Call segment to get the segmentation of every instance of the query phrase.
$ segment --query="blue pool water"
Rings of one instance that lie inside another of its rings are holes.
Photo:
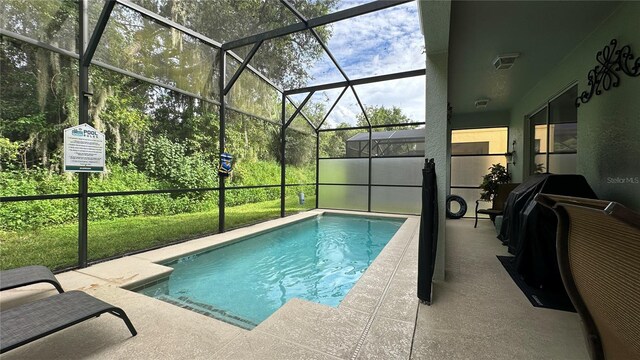
[[[327,214],[285,226],[224,247],[185,257],[166,265],[173,267],[174,271],[169,278],[138,291],[144,294],[193,310],[248,329],[252,328],[261,322],[292,298],[300,298],[336,307],[403,223],[404,219],[352,216]]]

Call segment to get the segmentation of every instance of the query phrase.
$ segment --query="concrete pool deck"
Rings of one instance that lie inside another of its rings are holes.
[[[496,255],[507,255],[506,249],[495,237],[495,231],[489,221],[482,220],[474,230],[472,220],[447,220],[446,259],[446,281],[434,283],[434,302],[432,306],[420,305],[416,297],[418,217],[411,217],[388,244],[337,308],[295,299],[290,301],[257,327],[249,331],[123,288],[166,275],[167,268],[154,262],[200,251],[223,242],[319,214],[322,210],[308,212],[128,257],[57,275],[65,290],[79,289],[125,309],[138,331],[137,337],[131,337],[122,320],[107,314],[72,327],[1,355],[0,360],[25,359],[346,359],[589,359],[577,314],[533,307],[497,260]],[[57,294],[51,285],[35,285],[28,288],[0,292],[0,308],[5,309],[26,301]]]
[[[313,210],[307,212],[151,251],[125,257],[57,275],[65,290],[78,289],[123,308],[139,332],[136,337],[131,337],[122,321],[107,314],[46,337],[2,355],[2,359],[116,359],[127,358],[148,359],[157,358],[186,359],[209,358],[236,359],[326,359],[409,358],[418,304],[416,296],[418,217],[327,210],[327,212],[408,218],[337,308],[297,299],[291,300],[252,331],[247,331],[221,321],[127,290],[168,276],[173,269],[156,263],[167,261],[240,240],[247,236],[321,214],[324,210]],[[0,305],[5,309],[27,301],[55,294],[54,290],[44,284],[3,292]]]

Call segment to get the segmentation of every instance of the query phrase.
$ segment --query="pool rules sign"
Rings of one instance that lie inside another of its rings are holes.
[[[105,167],[105,138],[104,134],[87,124],[82,124],[64,130],[64,171],[71,172],[103,172]]]

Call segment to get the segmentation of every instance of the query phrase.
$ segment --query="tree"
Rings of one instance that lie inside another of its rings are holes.
[[[40,1],[10,0],[2,0],[2,10],[3,28],[63,49],[76,52],[76,35],[78,19],[78,8],[77,1],[73,0]]]
[[[368,119],[372,126],[377,125],[388,125],[409,123],[413,121],[401,111],[403,110],[395,106],[388,108],[381,106],[365,106],[365,110]],[[357,115],[357,126],[368,126],[367,121],[362,113]],[[404,127],[388,127],[388,130],[401,129]]]
[[[207,177],[202,184],[195,178],[216,167],[219,154],[219,108],[212,103],[92,65],[90,69],[90,124],[107,135],[107,168],[120,168],[139,172],[170,187],[205,185],[213,181]],[[78,124],[78,64],[76,59],[0,35],[0,141],[0,165],[4,169],[23,169],[28,172],[36,168],[43,168],[50,173],[62,173],[62,129]],[[218,99],[219,51],[188,35],[161,25],[126,7],[116,5],[103,35],[94,59],[209,99]],[[240,38],[300,21],[277,0],[139,0],[139,4],[221,42]],[[73,0],[50,1],[43,4],[20,0],[3,0],[3,9],[6,28],[48,44],[76,52],[78,12],[77,2]],[[321,54],[322,48],[309,31],[265,42],[251,64],[271,79],[287,88],[300,86],[308,79],[310,66]],[[233,152],[239,162],[278,161],[279,147],[274,151],[274,141],[279,142],[279,126],[229,110],[226,132],[227,151]],[[227,97],[229,105],[258,116],[280,121],[280,95],[266,81],[246,70]],[[315,156],[315,138],[292,130],[287,132],[287,163],[300,167],[312,163]],[[337,0],[295,0],[294,4],[308,19],[324,15],[334,7]],[[161,160],[165,154],[173,154],[186,165],[178,171]],[[305,111],[314,122],[320,122],[324,109],[310,105]],[[102,9],[102,2],[89,2],[90,19],[95,19]],[[321,39],[327,40],[331,34],[328,26],[317,29]],[[252,46],[234,50],[242,56]],[[234,70],[234,60],[229,60],[229,73]]]
[[[0,134],[11,141],[20,143],[22,167],[40,166],[55,171],[61,171],[62,128],[77,124],[77,77],[74,70],[76,63],[73,59],[36,47],[2,37],[0,49],[0,86],[2,90],[0,98]]]
[[[320,132],[320,157],[346,157],[346,143],[348,139],[363,131],[355,129],[347,130],[347,128],[352,126],[346,123],[340,123],[336,129],[345,129],[345,130],[330,131]]]
[[[20,144],[23,167],[38,166],[60,171],[61,159],[60,149],[62,142],[61,129],[77,122],[77,78],[74,74],[73,66],[75,61],[65,56],[2,37],[0,49],[0,63],[2,95],[0,102],[0,132],[11,140]],[[4,0],[2,5],[3,19],[8,19],[3,26],[7,29],[73,52],[77,49],[74,23],[77,23],[77,3],[72,0],[50,1],[43,2],[12,0]]]
[[[220,42],[227,42],[299,22],[297,18],[277,0],[188,0],[163,1],[159,0],[142,0],[141,5]],[[263,74],[287,88],[299,87],[306,82],[309,75],[307,70],[323,51],[320,45],[309,31],[295,33],[285,37],[273,39],[264,42],[251,63]],[[325,15],[337,4],[337,0],[297,0],[292,3],[307,19]],[[329,27],[316,28],[321,40],[326,41],[330,36]],[[232,50],[244,58],[253,45]],[[173,43],[183,41],[184,35],[173,31]]]

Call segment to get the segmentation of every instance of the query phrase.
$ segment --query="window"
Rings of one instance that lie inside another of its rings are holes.
[[[503,126],[498,128],[482,128],[459,130],[452,130],[451,151],[451,194],[458,195],[464,198],[468,206],[466,217],[474,216],[473,210],[475,201],[480,199],[482,178],[488,172],[489,167],[497,163],[507,166],[506,156],[508,140],[508,128]],[[490,202],[481,202],[479,207],[484,208],[492,207]],[[457,209],[451,208],[454,213]]]
[[[480,141],[478,142],[468,142],[452,143],[452,149],[451,151],[452,155],[458,155],[481,154],[489,154],[489,141]]]
[[[574,104],[577,94],[577,84],[547,103],[543,108],[529,117],[531,129],[532,163],[530,174],[541,173],[571,174],[576,172],[577,146],[577,110]]]

